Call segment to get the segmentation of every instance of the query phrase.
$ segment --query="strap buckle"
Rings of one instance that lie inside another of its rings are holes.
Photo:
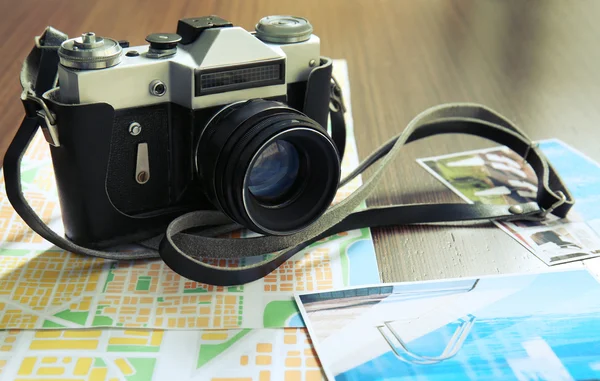
[[[56,118],[55,114],[51,112],[44,101],[40,98],[30,93],[25,94],[25,99],[29,100],[34,102],[42,108],[36,111],[36,115],[44,121],[41,124],[42,131],[46,141],[51,145],[55,147],[60,147],[60,143],[58,135],[58,130],[56,124]]]
[[[342,92],[341,88],[334,77],[332,77],[330,89],[330,112],[339,112],[341,109],[345,114],[346,108],[343,99]]]
[[[565,194],[561,191],[557,191],[555,192],[560,198],[560,199],[554,203],[551,207],[547,209],[542,211],[541,216],[544,218],[549,214],[553,212],[555,209],[559,207],[565,203],[567,199]]]

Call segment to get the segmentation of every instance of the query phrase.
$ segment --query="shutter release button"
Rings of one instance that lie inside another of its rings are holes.
[[[181,36],[177,34],[173,33],[154,33],[156,34],[151,34],[146,37],[146,41],[151,45],[146,56],[149,58],[161,58],[170,56],[175,54],[177,50],[177,45],[181,40]]]

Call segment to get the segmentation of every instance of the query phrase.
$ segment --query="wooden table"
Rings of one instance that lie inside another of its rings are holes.
[[[412,117],[429,106],[451,101],[469,101],[483,103],[511,118],[534,139],[557,137],[600,161],[597,132],[600,124],[600,30],[596,16],[600,11],[600,2],[591,0],[578,2],[517,0],[489,2],[472,0],[451,1],[297,0],[192,0],[186,1],[142,0],[63,1],[5,0],[0,3],[2,47],[0,58],[0,125],[2,129],[0,152],[4,151],[22,117],[18,76],[22,60],[30,49],[34,38],[49,24],[73,36],[92,29],[98,34],[131,41],[132,45],[145,44],[144,37],[151,32],[175,31],[178,18],[216,14],[250,30],[262,16],[273,14],[294,14],[308,17],[322,41],[322,55],[347,59],[350,75],[356,135],[362,158],[393,135],[401,131]],[[393,227],[373,230],[383,281],[402,281],[485,274],[528,271],[547,268],[543,263],[500,230],[488,223],[472,227]],[[414,158],[490,146],[486,141],[460,136],[445,136],[410,144],[368,204],[461,201],[415,163]],[[586,264],[600,270],[600,261],[591,260]]]

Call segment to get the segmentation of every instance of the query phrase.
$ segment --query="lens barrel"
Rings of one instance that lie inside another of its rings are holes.
[[[340,163],[338,153],[333,142],[323,127],[300,112],[278,102],[258,99],[234,104],[220,111],[206,126],[198,142],[195,155],[197,174],[206,194],[213,203],[233,220],[258,233],[272,235],[286,235],[302,230],[321,216],[330,205],[336,193],[340,179]]]

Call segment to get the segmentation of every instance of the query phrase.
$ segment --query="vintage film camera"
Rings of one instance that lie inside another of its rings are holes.
[[[45,134],[50,143],[66,236],[73,242],[86,247],[98,248],[144,240],[162,232],[172,219],[189,211],[211,209],[220,210],[236,222],[256,232],[269,235],[283,235],[302,230],[318,219],[329,206],[339,185],[341,154],[327,131],[332,85],[332,60],[320,56],[320,41],[307,19],[289,16],[269,16],[258,21],[255,31],[249,32],[215,15],[179,20],[176,33],[157,33],[146,36],[150,45],[130,47],[125,43],[89,32],[61,44],[59,51],[58,86],[44,96],[59,123]]]
[[[3,167],[7,197],[19,215],[37,233],[62,249],[81,254],[118,260],[161,257],[167,265],[186,278],[215,285],[245,284],[266,275],[304,248],[327,237],[356,228],[435,222],[486,220],[545,220],[549,212],[563,219],[574,204],[573,197],[538,147],[510,120],[481,104],[453,103],[434,106],[418,114],[403,131],[377,149],[340,181],[340,163],[344,153],[346,130],[341,90],[332,76],[332,61],[320,55],[320,42],[307,19],[289,16],[271,16],[261,19],[251,33],[215,16],[179,20],[176,34],[159,33],[146,36],[150,46],[129,47],[128,42],[99,37],[89,31],[74,40],[48,26],[24,62],[20,76],[25,116],[5,155]],[[425,204],[395,205],[357,210],[381,179],[383,171],[406,143],[449,132],[484,137],[512,149],[531,165],[538,178],[537,201],[517,205],[455,204]],[[36,214],[22,192],[20,167],[23,155],[40,126],[50,146],[66,238],[57,234]],[[356,191],[335,206],[329,208],[338,188],[377,163],[374,171]],[[263,235],[247,239],[229,239],[221,236],[243,226]],[[221,266],[221,259],[240,259],[232,266]],[[138,242],[135,250],[112,247]]]

